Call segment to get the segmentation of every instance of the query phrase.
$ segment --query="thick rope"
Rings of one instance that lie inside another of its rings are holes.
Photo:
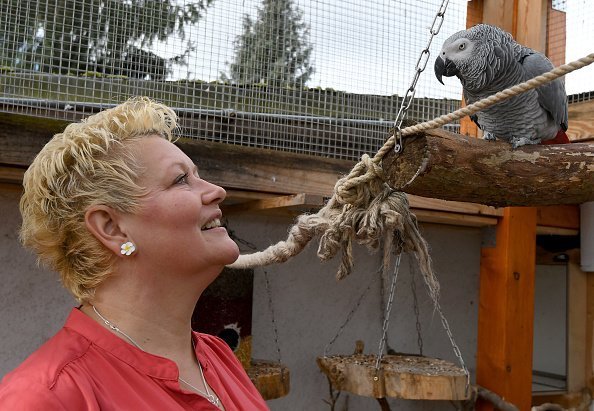
[[[419,233],[416,218],[409,210],[407,197],[404,193],[393,190],[384,181],[384,174],[380,164],[383,157],[394,148],[395,137],[391,136],[373,158],[365,154],[348,175],[338,180],[334,188],[334,194],[326,205],[316,214],[299,216],[296,223],[290,230],[286,241],[281,241],[260,252],[240,256],[238,260],[228,267],[235,268],[251,268],[276,263],[282,263],[301,252],[314,236],[321,236],[317,255],[323,260],[329,260],[341,250],[342,258],[337,275],[338,280],[351,273],[353,265],[352,250],[353,237],[358,243],[365,245],[371,249],[377,249],[383,240],[387,244],[393,244],[393,252],[407,251],[412,253],[417,259],[426,284],[433,301],[437,301],[439,293],[439,285],[433,272],[426,242]],[[547,83],[594,62],[594,53],[578,60],[558,67],[553,70],[448,114],[427,122],[405,128],[400,131],[403,136],[439,127],[472,114],[531,89]]]

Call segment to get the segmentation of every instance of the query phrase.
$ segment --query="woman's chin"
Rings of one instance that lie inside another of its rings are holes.
[[[240,253],[239,248],[236,243],[232,240],[231,239],[232,245],[230,245],[228,250],[225,250],[224,255],[226,260],[225,265],[228,265],[234,263],[239,257]]]

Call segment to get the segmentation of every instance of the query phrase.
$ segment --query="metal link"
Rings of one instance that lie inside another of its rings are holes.
[[[435,301],[435,306],[440,316],[442,324],[445,330],[450,341],[455,355],[459,361],[464,373],[466,377],[466,382],[465,391],[467,396],[470,385],[470,375],[464,361],[460,350],[454,339],[447,320],[445,316],[442,311],[439,301]]]
[[[416,65],[414,77],[403,99],[394,123],[394,129],[397,133],[400,131],[402,124],[407,115],[407,112],[412,103],[416,90],[416,86],[418,82],[420,75],[425,69],[430,56],[430,51],[429,49],[434,37],[439,33],[444,20],[444,16],[450,0],[443,0],[438,12],[433,21],[430,31],[430,37],[425,49],[422,50]],[[402,136],[398,136],[394,149],[396,153],[402,152],[403,148]]]
[[[375,368],[376,372],[376,379],[380,368],[381,361],[383,357],[383,352],[386,344],[387,336],[387,332],[389,323],[389,319],[394,298],[396,284],[400,265],[401,257],[401,253],[399,253],[397,257],[392,278],[388,300],[386,307],[382,329],[382,337],[379,344],[378,354],[376,360]]]
[[[423,342],[421,330],[420,316],[415,278],[416,273],[414,269],[410,263],[411,269],[410,268],[411,278],[411,289],[413,297],[413,308],[415,316],[416,324],[417,338],[417,342],[419,350],[419,355],[423,357]],[[410,261],[412,262],[412,258]]]
[[[346,318],[339,328],[336,334],[324,348],[324,357],[327,356],[330,349],[334,343],[342,333],[347,325],[350,321],[361,304],[364,298],[372,287],[375,282],[380,278],[381,266],[376,273],[372,278],[368,286],[359,297],[353,307],[351,311],[348,313]]]

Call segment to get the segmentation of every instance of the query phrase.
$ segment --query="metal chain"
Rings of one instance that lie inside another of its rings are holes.
[[[382,329],[382,336],[380,340],[378,352],[375,365],[376,375],[374,379],[378,378],[377,374],[379,373],[380,365],[383,355],[384,348],[386,343],[389,321],[391,310],[393,303],[397,279],[400,265],[401,257],[402,253],[399,253],[397,257],[392,278],[388,300],[386,307],[384,319]]]
[[[417,338],[417,342],[420,356],[423,356],[423,342],[421,330],[420,317],[416,285],[415,279],[416,271],[413,266],[412,259],[409,259],[410,263],[410,268],[409,270],[411,274],[411,289],[413,297],[413,308],[415,316],[416,322]]]
[[[381,266],[376,273],[372,278],[368,286],[359,297],[350,312],[348,313],[346,318],[339,328],[335,336],[331,340],[324,348],[324,357],[326,357],[331,347],[338,338],[342,333],[358,309],[362,301],[377,279],[380,278],[379,274],[381,271]]]
[[[435,306],[440,316],[442,324],[444,328],[451,343],[454,352],[456,356],[459,361],[464,373],[466,377],[466,383],[465,390],[467,396],[470,384],[470,375],[468,370],[463,359],[461,352],[454,339],[447,320],[445,316],[442,311],[439,301],[435,301]]]
[[[278,335],[278,329],[276,324],[274,307],[273,305],[271,288],[267,271],[263,269],[266,290],[268,298],[268,302],[274,334],[274,339],[278,357],[279,367],[282,364],[280,347]],[[281,379],[285,378],[284,377],[284,373],[281,372]]]
[[[402,136],[400,132],[402,124],[412,103],[416,90],[417,83],[421,74],[425,69],[430,56],[430,52],[429,49],[433,40],[434,36],[438,34],[444,21],[444,16],[450,0],[443,0],[441,5],[437,13],[434,18],[433,23],[430,29],[430,36],[427,45],[421,52],[416,64],[414,77],[404,96],[394,123],[395,137],[396,140],[394,150],[398,153],[402,152],[403,146]]]

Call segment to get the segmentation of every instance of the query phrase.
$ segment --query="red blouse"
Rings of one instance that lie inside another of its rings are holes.
[[[16,369],[5,376],[0,384],[0,410],[95,410],[99,411],[118,410],[218,410],[202,396],[183,389],[179,386],[177,365],[171,360],[142,351],[112,333],[77,309],[73,309],[62,329],[35,352]],[[194,333],[193,337],[196,344],[196,354],[202,366],[205,378],[220,400],[227,411],[240,410],[269,410],[265,402],[226,343],[219,338],[206,334]]]

